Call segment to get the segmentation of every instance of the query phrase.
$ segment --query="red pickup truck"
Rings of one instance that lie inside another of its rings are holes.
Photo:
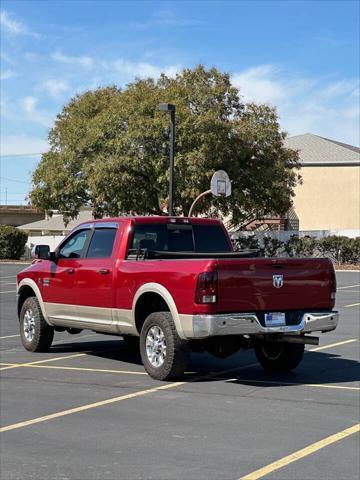
[[[207,351],[218,357],[227,357],[241,348],[254,348],[259,362],[268,370],[293,370],[301,361],[306,343],[318,344],[318,337],[306,335],[315,331],[327,332],[336,328],[339,314],[334,311],[336,284],[334,269],[330,260],[322,258],[261,258],[258,251],[246,251],[234,252],[227,232],[220,220],[176,217],[125,217],[93,221],[78,225],[61,243],[54,253],[45,245],[35,247],[33,263],[17,275],[17,305],[22,343],[28,351],[45,351],[50,348],[55,331],[79,332],[83,329],[122,336],[130,344],[139,347],[145,369],[154,379],[167,380],[181,375],[185,370],[190,350]]]

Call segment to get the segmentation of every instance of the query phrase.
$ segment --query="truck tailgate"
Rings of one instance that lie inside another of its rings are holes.
[[[333,267],[328,259],[320,258],[305,259],[257,258],[259,259],[218,260],[218,298],[217,311],[222,312],[284,311],[288,310],[325,309],[332,308],[334,303],[331,299],[331,281]]]

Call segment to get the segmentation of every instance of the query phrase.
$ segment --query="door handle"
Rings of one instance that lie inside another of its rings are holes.
[[[98,274],[99,273],[103,275],[111,273],[110,272],[110,270],[105,268],[102,268],[98,270]]]
[[[70,275],[73,274],[74,274],[75,271],[74,268],[68,268],[67,270],[66,268],[66,273]]]

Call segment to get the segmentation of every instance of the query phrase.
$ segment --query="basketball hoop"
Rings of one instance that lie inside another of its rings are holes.
[[[211,192],[214,196],[218,196],[227,197],[231,195],[231,183],[228,174],[223,170],[217,170],[213,175],[211,181]]]
[[[191,217],[195,206],[198,201],[203,197],[211,193],[215,196],[220,197],[227,197],[231,195],[231,183],[228,174],[222,170],[217,170],[213,175],[211,181],[210,189],[202,193],[195,199],[190,208],[188,216]]]

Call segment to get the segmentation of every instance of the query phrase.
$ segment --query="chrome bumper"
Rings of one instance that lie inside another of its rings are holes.
[[[203,338],[211,336],[236,335],[252,335],[275,334],[285,334],[298,335],[318,331],[324,332],[334,330],[338,324],[339,312],[310,312],[303,314],[299,323],[295,325],[290,325],[267,327],[263,326],[255,313],[206,315],[194,315],[192,319],[193,332],[194,338]]]

